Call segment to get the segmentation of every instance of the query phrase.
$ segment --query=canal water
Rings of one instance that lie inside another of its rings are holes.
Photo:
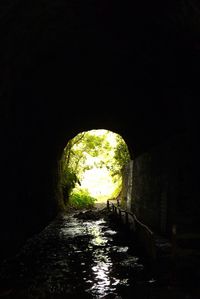
[[[152,269],[151,264],[140,254],[140,250],[133,237],[117,226],[115,222],[111,221],[105,212],[83,211],[85,212],[75,212],[60,216],[41,232],[33,238],[29,240],[16,257],[2,264],[0,273],[1,289],[0,298],[17,299],[40,299],[95,298],[107,298],[126,299],[130,298],[141,299],[158,298],[155,291],[158,283],[156,274]]]

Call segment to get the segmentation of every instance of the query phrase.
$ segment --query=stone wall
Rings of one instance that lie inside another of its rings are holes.
[[[195,26],[194,22],[200,19],[198,9],[192,14],[185,14],[185,9],[179,9],[179,1],[171,1],[173,9],[166,3],[168,10],[154,6],[150,1],[138,2],[129,1],[123,6],[121,2],[95,1],[26,1],[2,0],[0,4],[1,12],[0,97],[0,134],[1,138],[0,155],[1,177],[0,247],[0,258],[19,246],[29,236],[40,230],[54,218],[60,205],[58,188],[59,174],[58,170],[59,154],[67,141],[81,131],[99,128],[105,128],[120,134],[127,142],[131,151],[135,156],[134,180],[135,186],[133,206],[139,216],[154,227],[164,227],[172,217],[174,200],[178,189],[177,172],[180,172],[180,188],[187,186],[187,191],[180,196],[179,211],[183,210],[183,215],[179,220],[185,222],[188,218],[188,226],[194,209],[197,216],[198,196],[192,196],[193,202],[188,206],[195,185],[192,175],[197,156],[190,152],[189,144],[187,158],[193,156],[193,162],[184,160],[179,169],[174,169],[175,161],[179,158],[178,151],[173,150],[173,142],[153,148],[153,144],[161,144],[166,137],[189,125],[194,120],[193,111],[197,111],[192,101],[194,90],[193,84],[199,77],[200,64],[198,39],[199,35],[199,26]],[[164,211],[161,222],[157,211]],[[195,97],[199,100],[199,81]],[[193,83],[189,89],[187,80]],[[165,215],[166,208],[169,212]]]
[[[122,174],[122,190],[121,190],[119,198],[120,198],[122,207],[129,211],[131,211],[132,199],[132,195],[133,189],[132,191],[133,183],[133,160],[131,160],[124,168]]]
[[[197,189],[192,178],[194,174],[194,155],[192,155],[193,148],[193,142],[185,135],[176,136],[158,146],[154,147],[149,151],[139,156],[134,160],[133,173],[133,189],[132,210],[136,213],[137,217],[155,231],[170,235],[172,229],[172,225],[176,225],[178,232],[194,231],[195,227],[198,228],[199,222],[198,214],[197,210],[199,210],[199,203],[197,203],[196,191]]]

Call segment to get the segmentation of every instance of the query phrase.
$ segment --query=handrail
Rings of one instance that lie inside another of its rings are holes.
[[[154,259],[156,258],[156,248],[154,234],[152,230],[146,225],[137,219],[136,215],[133,213],[129,211],[123,209],[119,207],[119,202],[117,202],[117,206],[113,203],[108,200],[107,201],[107,207],[109,211],[110,209],[110,205],[111,207],[112,212],[118,215],[121,221],[125,220],[125,224],[138,235],[139,238],[142,245],[143,245],[144,249],[149,256]],[[132,222],[129,221],[129,215],[132,219]],[[123,219],[122,214],[125,214],[125,219]]]
[[[136,215],[134,214],[135,221],[141,226],[149,232],[149,235],[150,233],[153,237],[154,234],[147,225],[146,225],[137,219]]]

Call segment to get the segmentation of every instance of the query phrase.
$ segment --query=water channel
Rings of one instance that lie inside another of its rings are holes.
[[[1,265],[0,280],[3,287],[0,294],[0,298],[13,299],[36,299],[99,298],[103,298],[130,299],[128,298],[142,299],[161,298],[157,291],[159,280],[156,272],[152,270],[150,263],[141,255],[138,247],[133,238],[127,235],[124,230],[120,229],[103,214],[93,215],[93,217],[83,217],[87,214],[83,212],[78,212],[60,216],[41,232],[33,238],[29,240],[23,248],[15,258],[5,262]]]

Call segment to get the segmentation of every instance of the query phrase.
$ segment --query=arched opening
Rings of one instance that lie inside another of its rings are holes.
[[[123,185],[124,169],[131,160],[131,156],[127,144],[120,134],[104,129],[93,129],[88,131],[83,131],[68,141],[63,153],[62,162],[62,177],[61,181],[63,197],[65,205],[69,205],[78,208],[93,206],[95,204],[101,205],[106,203],[109,198],[115,200],[122,194]]]

